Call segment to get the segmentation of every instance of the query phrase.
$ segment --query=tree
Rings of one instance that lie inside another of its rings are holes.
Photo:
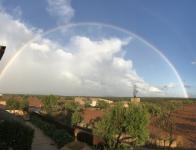
[[[48,113],[50,113],[56,110],[57,108],[57,98],[55,96],[51,95],[49,96],[47,96],[43,98],[43,104],[44,110]]]
[[[118,149],[121,145],[122,142],[129,139],[132,143],[133,144],[142,144],[147,140],[148,136],[148,132],[147,128],[149,121],[149,117],[148,113],[146,109],[143,109],[143,107],[139,105],[131,105],[129,108],[125,109],[122,104],[118,104],[114,107],[108,112],[106,114],[102,119],[95,124],[95,133],[96,133],[104,138],[106,142],[109,149]]]
[[[107,102],[100,100],[99,99],[97,107],[101,109],[105,109],[109,107],[109,104]]]
[[[20,101],[19,106],[19,108],[24,111],[28,111],[28,101],[25,97]]]
[[[85,102],[85,108],[91,107],[91,101],[87,100]]]
[[[7,108],[11,110],[15,110],[19,109],[20,105],[20,103],[16,100],[12,99],[8,99],[10,100],[7,100]]]
[[[82,110],[81,109],[81,107],[73,101],[69,101],[71,102],[66,102],[64,107],[66,108],[64,109],[68,109],[66,110],[73,112]]]
[[[81,116],[80,112],[76,111],[72,114],[72,120],[71,118],[72,122],[72,126],[73,124],[74,126],[79,124],[82,120],[82,116]]]
[[[170,142],[169,146],[171,145],[174,139],[173,135],[174,133],[175,126],[175,122],[173,118],[172,113],[173,112],[169,111],[167,112],[162,112],[160,116],[155,120],[155,125],[161,129],[167,132],[168,134],[166,138],[163,140],[169,140],[169,144]]]

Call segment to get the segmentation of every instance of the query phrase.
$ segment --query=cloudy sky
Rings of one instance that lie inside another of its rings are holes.
[[[187,96],[181,82],[183,82],[189,96],[195,97],[196,85],[196,54],[195,47],[196,34],[194,30],[196,23],[193,19],[196,17],[194,0],[186,1],[161,1],[149,0],[148,2],[140,0],[109,1],[99,0],[86,0],[82,1],[66,0],[45,0],[41,1],[35,0],[28,1],[24,0],[12,1],[2,0],[0,3],[0,45],[7,45],[7,50],[0,64],[0,92],[5,93],[46,94],[73,95],[120,96],[132,96],[133,85],[136,85],[140,96],[178,96],[182,97]]]

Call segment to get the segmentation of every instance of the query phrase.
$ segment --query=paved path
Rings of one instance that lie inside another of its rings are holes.
[[[56,146],[55,146],[53,141],[48,137],[38,128],[29,122],[25,123],[30,126],[34,129],[34,137],[32,145],[32,150],[58,150]]]

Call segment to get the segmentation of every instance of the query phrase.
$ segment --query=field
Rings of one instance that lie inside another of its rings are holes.
[[[183,147],[190,148],[196,148],[196,104],[189,104],[182,109],[175,111],[174,115],[176,123],[176,128],[175,132],[177,135],[181,135],[183,139]]]

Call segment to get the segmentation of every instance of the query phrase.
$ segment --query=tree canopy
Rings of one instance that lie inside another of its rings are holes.
[[[148,138],[148,131],[147,127],[149,122],[149,117],[148,113],[146,109],[140,105],[131,105],[127,108],[125,109],[122,104],[118,104],[110,110],[106,114],[101,120],[96,123],[95,128],[95,133],[96,133],[104,138],[106,142],[108,147],[112,149],[116,149],[120,147],[123,142],[124,141],[129,139],[134,146],[134,144],[141,145],[139,144],[144,144],[145,142]]]

